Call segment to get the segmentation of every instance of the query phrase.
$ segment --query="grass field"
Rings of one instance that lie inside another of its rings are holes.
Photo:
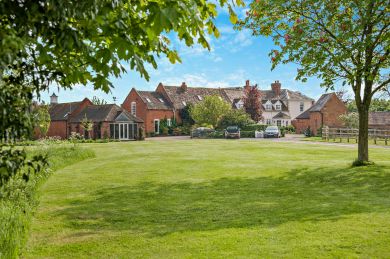
[[[89,159],[57,171],[42,188],[41,204],[34,220],[28,245],[23,257],[90,258],[236,258],[321,258],[325,257],[352,258],[390,258],[390,149],[371,149],[371,159],[376,162],[376,166],[351,168],[350,164],[356,156],[356,149],[343,147],[242,140],[188,140],[184,141],[156,141],[98,144],[87,145],[96,151],[96,158]]]

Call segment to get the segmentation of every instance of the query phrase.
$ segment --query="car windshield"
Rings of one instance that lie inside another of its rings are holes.
[[[226,131],[230,132],[228,133],[233,133],[238,131],[240,129],[236,126],[230,126],[228,127],[227,127]]]

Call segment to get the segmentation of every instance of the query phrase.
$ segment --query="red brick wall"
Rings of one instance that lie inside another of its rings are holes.
[[[333,94],[331,98],[326,104],[322,110],[323,118],[323,124],[329,127],[343,127],[343,123],[339,119],[339,115],[347,113],[347,109],[344,103],[334,94]]]
[[[51,121],[47,135],[48,136],[52,137],[57,136],[63,138],[61,139],[66,139],[67,137],[67,122],[65,121]]]
[[[322,118],[323,120],[322,113],[320,112],[310,112],[310,114],[309,125],[311,130],[314,135],[317,135],[318,131],[318,130],[322,125]]]
[[[303,134],[306,129],[307,129],[310,124],[310,120],[308,119],[296,119],[291,122],[291,123],[294,127],[296,129],[296,133],[299,134]]]

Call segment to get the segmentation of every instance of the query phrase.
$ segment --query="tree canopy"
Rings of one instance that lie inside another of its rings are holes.
[[[279,64],[290,63],[296,63],[299,67],[297,71],[297,79],[305,81],[311,76],[316,76],[322,79],[322,86],[328,89],[333,89],[337,83],[347,84],[352,88],[360,118],[359,131],[359,149],[358,160],[362,162],[368,161],[368,112],[372,97],[378,92],[383,91],[387,88],[390,82],[389,70],[390,64],[390,0],[369,0],[365,1],[347,0],[324,1],[308,0],[294,0],[290,1],[276,0],[257,0],[252,2],[246,18],[240,22],[238,28],[248,28],[252,30],[254,35],[261,35],[271,37],[277,48],[270,53],[273,68]]]
[[[78,1],[42,0],[35,1],[23,0],[5,0],[0,2],[0,65],[2,80],[6,79],[11,82],[24,83],[28,82],[38,90],[46,89],[50,83],[62,87],[71,87],[76,84],[84,84],[91,82],[96,89],[102,89],[107,93],[112,85],[109,78],[113,76],[118,77],[127,70],[123,63],[129,63],[132,70],[136,70],[148,80],[149,76],[144,64],[150,64],[157,69],[156,57],[165,56],[173,63],[180,61],[178,53],[173,48],[167,35],[171,32],[189,46],[199,42],[203,47],[210,48],[205,34],[220,35],[214,23],[214,19],[217,15],[217,5],[204,0],[144,0],[140,1],[122,0],[115,1],[109,0],[90,0]],[[244,5],[241,0],[217,0],[220,5],[228,5],[233,22],[237,19],[230,4]]]
[[[199,125],[204,124],[211,125],[215,128],[217,127],[219,122],[225,114],[229,112],[231,108],[230,104],[223,100],[218,96],[206,96],[203,101],[193,106],[190,111],[190,114],[194,121]]]

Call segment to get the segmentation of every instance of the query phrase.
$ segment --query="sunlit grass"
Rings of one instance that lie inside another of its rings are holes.
[[[390,250],[390,149],[370,149],[371,159],[376,162],[376,166],[350,168],[351,163],[356,156],[355,148],[307,145],[244,140],[187,140],[183,141],[156,141],[98,144],[88,145],[96,151],[96,158],[87,160],[58,171],[52,176],[42,190],[42,202],[33,224],[32,234],[24,257],[84,258],[89,257],[165,258],[202,257],[206,258],[241,257],[245,258],[284,257],[296,258],[333,257],[389,257]]]

